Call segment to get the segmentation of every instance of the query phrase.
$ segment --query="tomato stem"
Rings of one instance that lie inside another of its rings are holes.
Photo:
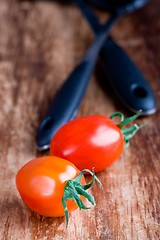
[[[124,140],[126,143],[124,146],[124,148],[127,148],[129,145],[129,139],[131,139],[136,133],[139,129],[148,124],[143,124],[139,126],[136,124],[135,124],[131,127],[126,128],[122,129],[124,126],[125,125],[131,122],[139,117],[142,111],[141,109],[138,113],[126,119],[124,119],[124,115],[121,113],[117,112],[113,113],[110,117],[111,121],[114,117],[119,116],[120,116],[121,120],[119,124],[117,124],[117,128],[118,126],[121,130],[124,138]]]
[[[80,198],[80,194],[81,195],[88,199],[88,201],[92,203],[92,205],[96,205],[95,202],[94,197],[86,192],[87,189],[91,188],[94,183],[95,180],[98,180],[97,181],[101,186],[102,187],[100,180],[95,176],[94,169],[92,173],[91,171],[87,169],[83,169],[76,178],[72,180],[69,180],[65,186],[64,190],[64,194],[62,199],[62,203],[64,208],[66,220],[66,227],[67,229],[69,219],[69,215],[67,207],[66,200],[71,199],[73,199],[80,209],[90,209],[86,207],[85,206]],[[80,184],[81,180],[82,177],[85,172],[89,172],[93,177],[92,182],[88,184],[84,185],[82,185]]]

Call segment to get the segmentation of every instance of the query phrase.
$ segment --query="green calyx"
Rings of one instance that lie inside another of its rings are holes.
[[[88,199],[88,201],[92,203],[92,205],[96,205],[95,202],[94,197],[86,192],[87,189],[91,188],[94,183],[95,180],[102,186],[101,182],[99,180],[95,175],[94,170],[93,172],[89,171],[91,170],[85,169],[81,171],[78,176],[74,179],[69,180],[65,186],[64,190],[64,194],[62,199],[62,203],[64,208],[66,220],[66,229],[68,225],[69,215],[67,207],[66,200],[71,199],[73,199],[80,209],[90,209],[86,207],[85,206],[80,198],[80,194],[81,195]],[[81,180],[82,177],[85,172],[89,172],[93,177],[93,179],[91,183],[86,185],[82,185],[80,184]]]
[[[124,138],[124,140],[126,143],[124,146],[124,148],[127,148],[129,145],[129,141],[136,133],[139,129],[148,124],[143,124],[139,126],[136,124],[135,123],[132,127],[124,128],[123,130],[124,125],[125,125],[131,122],[139,117],[142,111],[141,109],[138,113],[126,119],[124,119],[124,115],[122,113],[116,112],[110,116],[111,121],[114,117],[120,116],[121,120],[119,124],[117,124],[117,128],[118,127],[120,128]]]

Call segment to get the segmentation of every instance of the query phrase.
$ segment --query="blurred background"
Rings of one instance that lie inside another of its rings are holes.
[[[49,155],[49,151],[42,153],[35,148],[35,141],[38,128],[54,96],[74,68],[81,60],[94,38],[92,31],[77,7],[70,3],[64,4],[57,1],[34,1],[0,0],[0,7],[0,137],[0,153],[1,169],[0,173],[1,183],[0,206],[1,222],[0,227],[2,239],[115,239],[159,239],[159,216],[160,210],[158,201],[160,192],[159,181],[160,160],[159,151],[160,111],[159,113],[160,93],[160,4],[160,0],[151,0],[141,9],[120,19],[113,28],[110,35],[126,52],[132,59],[143,73],[153,90],[157,101],[157,111],[154,115],[136,120],[140,124],[149,122],[148,130],[140,132],[132,142],[131,148],[125,152],[122,158],[109,169],[99,174],[99,178],[106,183],[109,202],[107,206],[105,202],[100,203],[101,197],[96,192],[98,213],[81,213],[72,214],[70,230],[66,232],[63,218],[55,219],[47,219],[30,212],[21,202],[16,191],[14,181],[16,172],[26,162],[38,156]],[[76,117],[97,114],[110,116],[114,112],[119,111],[128,116],[129,112],[120,102],[106,78],[98,60],[86,93]],[[111,16],[108,12],[95,9],[95,13],[102,24]],[[127,196],[120,195],[121,187],[127,187]],[[85,225],[83,229],[74,225],[77,220],[80,226]],[[118,197],[122,200],[116,206],[115,202]],[[112,216],[109,220],[105,220],[112,210]],[[136,201],[145,208],[136,207]],[[126,203],[122,203],[125,198],[128,198]],[[48,234],[48,225],[51,230]],[[138,225],[141,231],[136,230]],[[154,205],[151,200],[153,195]],[[138,200],[131,200],[136,199],[134,193]]]

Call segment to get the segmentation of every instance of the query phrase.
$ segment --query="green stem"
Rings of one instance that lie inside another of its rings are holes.
[[[91,170],[85,169],[81,171],[78,176],[74,179],[69,180],[65,186],[64,190],[64,194],[62,199],[62,203],[64,208],[66,220],[66,229],[68,225],[69,215],[67,207],[66,200],[71,199],[73,199],[80,209],[88,209],[83,203],[81,199],[80,200],[80,195],[81,195],[88,199],[88,201],[92,203],[92,205],[95,205],[95,202],[94,197],[86,192],[84,191],[88,189],[93,185],[96,179],[101,186],[102,188],[102,185],[98,178],[95,175],[94,170],[93,172],[89,171]],[[89,172],[93,177],[93,179],[91,183],[90,184],[82,185],[80,184],[81,180],[82,177],[85,172]]]
[[[139,126],[136,124],[135,124],[131,127],[126,128],[122,129],[125,125],[131,122],[139,117],[142,111],[141,109],[138,113],[126,119],[124,119],[124,115],[121,113],[117,112],[111,115],[110,117],[111,121],[114,117],[119,116],[120,116],[121,120],[119,124],[117,124],[117,128],[118,127],[120,128],[124,138],[125,143],[124,148],[127,148],[129,145],[129,141],[136,133],[139,129],[148,124],[144,124]]]

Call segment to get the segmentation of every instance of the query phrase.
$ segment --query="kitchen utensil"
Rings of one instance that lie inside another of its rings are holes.
[[[137,9],[142,6],[142,2],[145,4],[146,0],[134,0],[134,1],[127,3],[122,6],[118,6],[115,10],[113,15],[110,19],[101,29],[99,33],[96,35],[95,39],[86,54],[82,61],[76,68],[65,82],[61,88],[56,95],[50,108],[41,124],[37,134],[36,145],[38,149],[43,150],[48,149],[51,140],[56,131],[64,124],[70,120],[74,117],[79,107],[82,100],[92,73],[96,62],[97,57],[106,40],[107,35],[112,25],[123,15],[131,12]],[[81,2],[81,0],[75,0],[77,4]],[[140,2],[141,4],[136,4]]]
[[[150,115],[156,112],[156,102],[154,94],[150,86],[141,72],[137,67],[122,49],[110,38],[106,38],[106,41],[100,55],[101,55],[101,62],[106,73],[111,83],[113,88],[124,105],[131,111],[135,113],[140,109],[142,110],[141,116]],[[87,20],[95,34],[99,31],[102,26],[99,22],[92,9],[85,1],[74,1],[79,8]],[[109,9],[111,11],[115,10],[115,6],[113,6],[114,0],[110,1],[98,0],[89,0],[89,2],[93,2],[97,7],[105,9]],[[121,6],[127,1],[122,0],[120,1],[114,1]],[[147,2],[145,1],[140,1],[136,3],[142,6]]]

